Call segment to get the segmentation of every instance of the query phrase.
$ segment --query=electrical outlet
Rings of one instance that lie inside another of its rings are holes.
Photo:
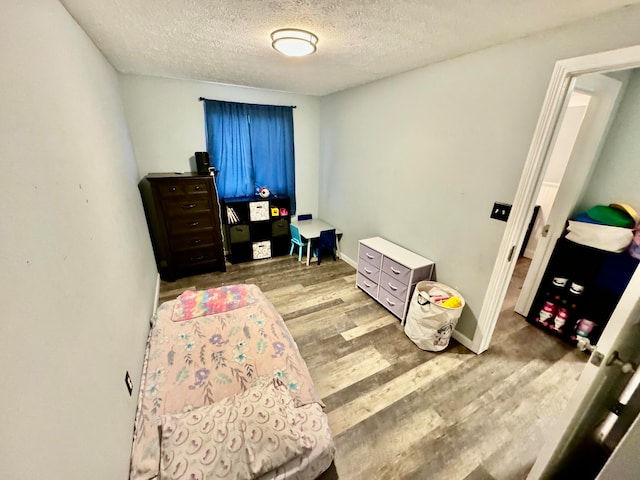
[[[508,219],[511,210],[512,204],[507,204],[495,202],[490,217],[491,218],[506,222]]]
[[[128,371],[126,371],[125,380],[125,382],[129,395],[132,396],[133,386],[133,384],[130,375]]]

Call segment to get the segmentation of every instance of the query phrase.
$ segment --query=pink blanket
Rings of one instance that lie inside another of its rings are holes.
[[[320,409],[321,401],[312,382],[307,367],[281,317],[256,285],[244,285],[232,293],[242,291],[247,300],[235,298],[229,304],[233,310],[186,319],[184,305],[193,304],[193,293],[187,293],[182,306],[180,299],[164,303],[158,309],[156,322],[151,331],[135,429],[130,480],[153,479],[158,473],[160,453],[160,439],[158,428],[162,415],[186,412],[215,403],[251,388],[273,378],[279,379],[287,388],[296,407],[317,403],[317,414],[324,416]]]

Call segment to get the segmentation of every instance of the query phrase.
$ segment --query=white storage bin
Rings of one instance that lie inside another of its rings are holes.
[[[258,242],[253,242],[252,246],[253,256],[252,254],[253,259],[262,259],[271,257],[271,242],[268,240],[264,241]]]
[[[270,219],[269,202],[267,201],[257,201],[249,203],[249,213],[250,221],[261,221]]]

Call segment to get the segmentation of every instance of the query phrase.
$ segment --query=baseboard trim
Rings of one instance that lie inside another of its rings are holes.
[[[461,344],[470,350],[474,353],[478,354],[477,348],[474,344],[473,341],[463,334],[459,332],[455,329],[452,333],[452,337]]]
[[[155,293],[154,296],[152,312],[152,316],[155,316],[159,305],[160,282],[161,281],[159,273],[158,273],[156,277]]]
[[[357,262],[356,262],[349,257],[343,253],[341,251],[340,255],[340,259],[344,261],[355,269],[357,269]]]

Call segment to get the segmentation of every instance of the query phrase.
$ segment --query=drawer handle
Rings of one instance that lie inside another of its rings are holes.
[[[391,306],[392,306],[392,307],[396,305],[396,303],[391,301],[387,298],[385,298],[386,302]]]
[[[396,268],[391,267],[390,268],[393,273],[397,275],[401,273],[400,271],[395,269]]]
[[[201,255],[197,257],[193,257],[192,256],[191,261],[199,261],[204,259],[205,258],[204,255]]]
[[[198,185],[196,185],[195,188],[195,190],[200,190],[200,186]]]
[[[365,267],[364,270],[367,274],[372,274],[373,272],[369,270]]]
[[[374,259],[374,256],[368,253],[366,253],[367,258],[372,259]]]
[[[393,285],[389,282],[388,281],[388,285],[392,290],[397,291],[398,289],[399,288]]]
[[[364,282],[363,282],[366,288],[371,288],[372,285],[367,283],[366,281]]]
[[[186,209],[190,209],[195,207],[197,205],[193,203],[189,203],[191,204],[187,204],[183,205],[183,208]]]
[[[172,186],[171,189],[172,192],[175,192],[176,191],[176,187],[174,186]]]
[[[187,226],[192,226],[194,227],[199,225],[199,221],[195,221],[193,222],[187,223]]]
[[[191,242],[191,244],[196,245],[202,242],[202,240],[200,239],[193,239]]]

